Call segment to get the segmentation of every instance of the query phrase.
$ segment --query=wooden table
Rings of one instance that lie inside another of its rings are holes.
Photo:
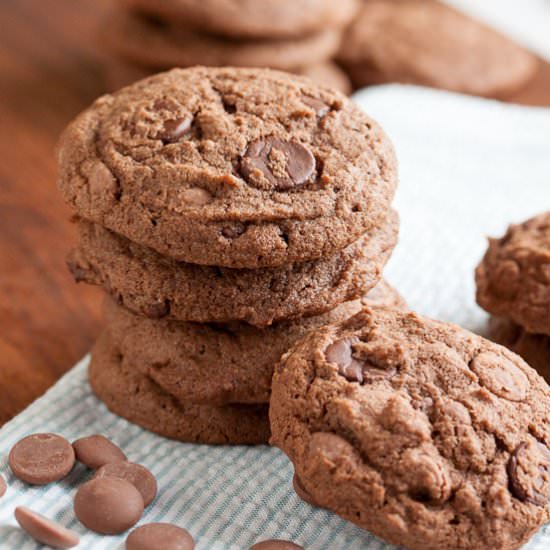
[[[66,269],[64,259],[67,251],[75,241],[75,232],[69,221],[70,214],[56,188],[56,168],[54,149],[58,135],[70,120],[104,90],[101,66],[102,57],[93,34],[109,4],[109,0],[2,0],[0,7],[0,152],[0,425],[10,418],[43,392],[88,351],[100,328],[100,291],[84,285],[75,286]],[[534,82],[514,100],[520,103],[550,105],[550,65],[545,64]]]

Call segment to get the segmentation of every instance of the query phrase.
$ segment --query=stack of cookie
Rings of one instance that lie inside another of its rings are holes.
[[[331,60],[337,52],[343,30],[356,14],[359,6],[358,0],[341,0],[336,3],[332,0],[247,0],[237,2],[233,0],[124,0],[121,10],[111,16],[102,29],[102,41],[115,56],[106,60],[107,78],[112,89],[117,89],[149,74],[174,67],[186,67],[198,65],[215,66],[268,67],[308,76],[319,83],[346,93],[351,92],[351,85],[345,73]]]
[[[95,391],[111,410],[153,431],[181,440],[211,443],[260,443],[269,440],[268,405],[274,366],[284,352],[310,329],[346,319],[368,302],[399,304],[397,294],[381,280],[382,270],[396,243],[399,222],[390,205],[398,181],[393,147],[379,126],[343,95],[314,85],[309,80],[268,69],[173,69],[99,99],[67,128],[59,146],[60,188],[77,215],[81,243],[70,255],[69,266],[76,279],[101,286],[109,296],[106,305],[107,327],[94,349],[89,378]]]
[[[477,300],[480,305],[494,316],[490,321],[490,336],[496,341],[508,347],[520,355],[550,383],[550,212],[546,212],[518,225],[511,225],[501,239],[490,239],[488,250],[476,271]]]

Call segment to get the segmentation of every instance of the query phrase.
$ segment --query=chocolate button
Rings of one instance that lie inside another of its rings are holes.
[[[192,124],[192,120],[189,116],[184,118],[179,118],[171,120],[167,120],[164,124],[163,130],[156,135],[157,139],[160,139],[164,144],[168,144],[177,142],[191,131]]]
[[[288,190],[299,187],[311,180],[315,170],[316,162],[312,153],[303,145],[296,141],[286,141],[273,137],[269,137],[262,140],[256,140],[249,145],[240,165],[241,174],[248,183],[259,188],[272,188],[276,190]]]
[[[360,341],[356,336],[347,338],[340,339],[328,346],[325,352],[325,356],[328,362],[336,364],[338,368],[338,372],[349,381],[363,383],[363,372],[364,362],[355,359],[352,355],[352,346]]]
[[[126,480],[136,487],[142,496],[145,508],[155,499],[157,492],[157,482],[151,472],[141,465],[128,462],[122,462],[118,461],[107,464],[101,467],[94,476],[94,479],[108,477],[112,477]]]
[[[47,546],[58,549],[67,549],[79,545],[79,539],[78,535],[55,522],[25,507],[17,507],[14,514],[17,521],[23,530],[38,542]]]
[[[195,546],[192,536],[184,529],[174,525],[166,523],[151,523],[137,528],[131,532],[126,541],[125,546],[126,550],[156,550],[160,548],[163,550],[193,550]]]
[[[128,460],[120,448],[102,435],[96,434],[78,440],[73,443],[76,459],[91,469],[97,469],[106,464],[112,462],[123,461]]]
[[[93,479],[81,486],[75,495],[74,506],[75,515],[84,526],[93,531],[102,534],[113,535],[122,533],[136,524],[140,519],[144,509],[143,499],[139,491],[130,482],[117,478],[103,477]]]
[[[515,497],[524,502],[528,502],[540,506],[546,506],[550,501],[550,450],[544,445],[537,441],[532,440],[530,441],[521,443],[513,452],[508,462],[507,468],[510,490]]]
[[[9,464],[16,477],[30,484],[37,485],[44,485],[62,479],[71,471],[75,461],[75,453],[70,443],[62,437],[51,433],[30,435],[19,441],[12,449],[9,455]]]
[[[264,541],[254,544],[249,550],[303,550],[303,547],[293,543],[289,541],[272,539]]]
[[[315,98],[307,96],[304,96],[302,99],[303,102],[315,111],[317,117],[321,118],[325,115],[330,111],[330,107],[320,99]]]
[[[7,489],[7,484],[4,478],[0,474],[0,498],[6,493]]]
[[[504,357],[492,352],[482,352],[474,358],[470,365],[472,370],[478,375],[480,384],[496,395],[511,401],[522,401],[526,396],[529,389],[529,382],[524,373],[509,360]]]

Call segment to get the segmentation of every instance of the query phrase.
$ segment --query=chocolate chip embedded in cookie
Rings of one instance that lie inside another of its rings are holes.
[[[152,319],[147,319],[134,314],[110,301],[105,303],[105,314],[111,339],[134,369],[149,377],[162,389],[182,402],[221,406],[234,403],[260,404],[269,402],[273,372],[276,363],[289,348],[309,331],[345,319],[358,312],[364,303],[393,305],[399,302],[399,294],[385,282],[381,282],[375,291],[358,300],[342,304],[330,311],[321,315],[283,322],[261,329],[242,323],[218,324],[201,324]]]
[[[208,444],[256,444],[267,443],[269,436],[269,425],[266,405],[234,405],[222,407],[182,403],[163,390],[150,378],[144,375],[119,351],[108,333],[104,333],[94,345],[89,371],[89,381],[94,392],[112,412],[132,422],[160,435],[182,441]]]
[[[495,97],[508,96],[524,86],[535,74],[538,65],[535,57],[498,32],[440,2],[427,0],[372,0],[365,2],[360,14],[345,34],[339,57],[356,86],[385,82],[400,82],[424,85],[477,95]]]
[[[260,39],[268,37],[275,38],[285,38],[302,35],[318,31],[327,27],[342,27],[348,24],[356,14],[359,4],[358,0],[341,0],[337,3],[331,0],[252,0],[123,0],[129,8],[180,24],[194,27],[201,31],[236,38]]]
[[[220,69],[192,68],[162,73],[99,99],[68,127],[59,145],[60,187],[66,200],[82,216],[176,260],[197,264],[241,268],[273,267],[331,256],[384,222],[397,184],[396,161],[391,144],[379,126],[343,95],[316,86],[308,79],[262,69]],[[250,162],[251,152],[260,142],[272,144],[263,163]],[[166,136],[175,127],[179,136]]]
[[[345,321],[310,332],[284,356],[274,374],[270,413],[272,441],[291,458],[300,481],[312,500],[390,542],[414,550],[478,549],[487,547],[516,550],[550,517],[550,387],[520,358],[509,351],[455,325],[441,323],[395,309],[371,307]]]
[[[296,70],[302,67],[324,62],[336,55],[340,42],[340,30],[329,28],[283,41],[276,39],[267,39],[252,41],[241,41],[198,32],[188,26],[176,25],[168,21],[147,18],[131,12],[121,12],[108,17],[102,28],[103,40],[109,49],[116,55],[143,66],[159,69],[174,67],[187,67],[201,65],[212,67],[225,66],[254,67],[269,67],[282,70]]]
[[[379,281],[383,267],[389,258],[397,240],[398,218],[393,211],[383,226],[364,236],[344,249],[326,258],[309,262],[290,264],[276,268],[250,269],[237,269],[202,266],[171,260],[146,247],[140,246],[98,225],[83,220],[79,221],[80,246],[69,255],[68,264],[76,280],[99,285],[116,300],[129,309],[147,317],[199,322],[245,321],[256,326],[266,326],[276,321],[320,314],[344,302],[363,296]],[[238,227],[233,225],[225,234],[237,235]]]
[[[550,211],[533,218],[519,225],[511,225],[502,239],[489,239],[489,247],[482,261],[476,270],[477,298],[479,305],[494,315],[510,319],[532,333],[550,335]]]
[[[529,333],[512,321],[505,319],[492,317],[489,322],[489,332],[491,339],[507,347],[519,355],[544,378],[550,384],[550,336],[541,334],[533,334]]]

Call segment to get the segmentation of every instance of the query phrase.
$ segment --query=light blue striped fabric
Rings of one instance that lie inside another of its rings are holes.
[[[391,86],[372,89],[356,98],[382,124],[395,142],[401,165],[401,184],[396,203],[402,217],[402,240],[387,270],[388,279],[398,287],[414,309],[437,318],[453,321],[474,329],[482,329],[486,316],[474,305],[473,269],[485,247],[484,235],[500,233],[509,221],[518,221],[542,209],[550,209],[550,111],[514,107],[410,87]],[[160,492],[155,504],[148,509],[141,522],[168,521],[188,528],[197,541],[198,550],[247,550],[255,540],[276,537],[293,539],[309,550],[389,550],[393,548],[330,513],[300,502],[290,487],[292,468],[279,450],[262,447],[213,447],[177,443],[155,436],[112,415],[91,393],[85,378],[86,359],[65,376],[52,390],[0,430],[0,470],[9,483],[9,491],[0,501],[0,550],[32,550],[39,547],[14,526],[13,512],[15,505],[26,505],[75,530],[81,535],[80,549],[122,549],[124,537],[101,537],[85,530],[75,519],[71,508],[76,487],[90,475],[80,465],[61,483],[35,489],[13,479],[6,462],[10,447],[25,434],[51,430],[72,440],[92,433],[102,433],[120,445],[131,460],[150,468],[159,481]],[[549,550],[550,530],[545,529],[530,541],[526,550]]]

